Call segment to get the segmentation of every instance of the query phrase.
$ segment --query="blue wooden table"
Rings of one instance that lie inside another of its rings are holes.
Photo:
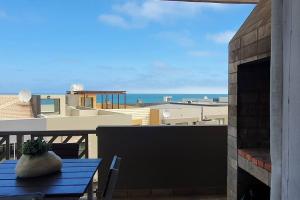
[[[17,178],[15,172],[16,160],[7,160],[0,164],[0,196],[19,195],[23,195],[35,193],[43,193],[46,198],[78,198],[84,195],[92,184],[94,175],[101,164],[101,159],[63,159],[63,167],[61,172],[48,175],[36,178],[29,178],[23,179]]]

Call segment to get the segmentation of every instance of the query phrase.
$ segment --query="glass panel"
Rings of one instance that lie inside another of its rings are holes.
[[[60,99],[41,99],[41,113],[44,114],[60,114]]]
[[[85,99],[85,107],[92,108],[93,108],[93,98],[92,97],[88,97],[86,98]]]

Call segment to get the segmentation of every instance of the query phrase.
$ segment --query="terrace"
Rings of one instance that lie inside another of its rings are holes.
[[[202,127],[198,126],[188,127],[101,127],[96,131],[13,132],[1,132],[0,144],[9,144],[10,135],[17,135],[17,149],[20,149],[23,139],[23,135],[37,136],[67,136],[62,142],[68,142],[72,136],[81,136],[78,142],[86,144],[89,138],[85,135],[98,135],[98,156],[104,159],[104,169],[114,153],[124,157],[124,163],[120,171],[120,177],[115,195],[120,198],[137,198],[146,197],[153,199],[156,194],[170,198],[173,194],[182,195],[205,195],[214,194],[227,195],[227,199],[240,199],[250,188],[257,187],[261,196],[256,199],[300,199],[299,188],[300,183],[299,168],[299,108],[299,82],[299,50],[300,33],[299,21],[300,5],[298,0],[272,0],[261,0],[231,42],[229,46],[229,118],[228,135],[225,127]],[[257,3],[257,0],[205,0],[205,2],[244,3]],[[10,159],[10,145],[4,145],[4,158]],[[105,171],[100,169],[98,185],[101,189],[101,177]],[[86,148],[81,151],[82,156],[88,156]]]
[[[193,199],[197,198],[204,199],[226,199],[226,167],[227,163],[226,148],[227,126],[221,126],[125,126],[113,127],[110,126],[106,127],[98,127],[97,130],[53,131],[32,131],[0,132],[0,144],[3,148],[0,155],[2,159],[16,159],[20,158],[20,150],[24,140],[38,137],[42,137],[49,143],[78,143],[80,147],[78,158],[90,158],[89,138],[97,136],[98,140],[97,145],[97,157],[103,159],[101,167],[99,171],[98,177],[94,177],[94,192],[101,190],[104,186],[108,170],[110,161],[115,154],[122,157],[122,162],[117,186],[114,192],[115,199],[138,199],[142,198],[155,199],[166,199],[170,198],[187,199]],[[12,141],[16,141],[16,146],[9,145]],[[206,152],[210,152],[209,156]]]
[[[112,109],[116,108],[118,109],[122,106],[122,108],[126,108],[127,103],[126,102],[126,91],[76,91],[70,92],[72,91],[67,91],[67,94],[71,95],[72,94],[79,95],[81,106],[87,108],[93,108],[108,109]],[[101,99],[101,104],[97,108],[97,103],[96,101],[98,95]],[[122,105],[120,103],[120,98],[123,97],[123,101]],[[114,96],[115,97],[117,101],[116,105],[114,101]]]

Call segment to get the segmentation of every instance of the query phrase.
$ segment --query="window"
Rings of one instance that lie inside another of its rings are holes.
[[[93,97],[81,97],[81,106],[89,108],[93,108]]]
[[[41,99],[41,113],[44,114],[60,114],[60,99]]]

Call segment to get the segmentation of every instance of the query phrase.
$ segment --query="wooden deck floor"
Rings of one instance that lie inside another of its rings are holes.
[[[112,200],[226,200],[228,199],[224,196],[177,196],[169,197],[163,196],[165,197],[161,197],[157,196],[159,197],[143,197],[119,198],[115,198]],[[86,198],[81,198],[81,200],[86,200]],[[93,199],[96,200],[96,198]]]
[[[144,198],[140,197],[132,198],[114,199],[117,200],[151,200],[149,199],[154,200],[226,200],[226,197],[220,196],[177,196],[175,197],[152,197]]]

